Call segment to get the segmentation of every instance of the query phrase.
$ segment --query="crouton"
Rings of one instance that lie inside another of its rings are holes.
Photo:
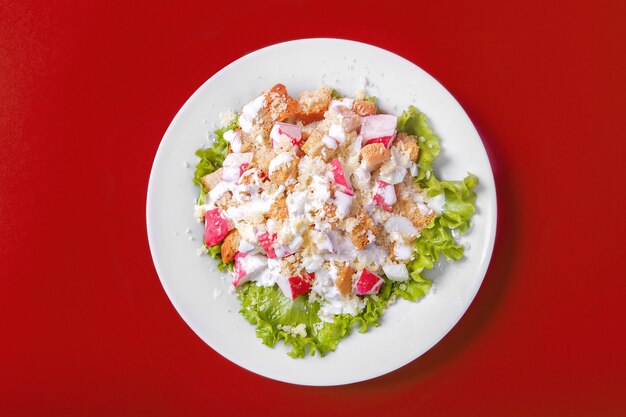
[[[320,123],[318,122],[313,122],[302,126],[301,130],[302,140],[306,141],[317,128]]]
[[[292,160],[279,166],[279,167],[269,174],[269,178],[271,182],[278,184],[284,184],[290,179],[296,179],[298,175],[298,166],[300,158],[294,156]]]
[[[415,136],[409,135],[403,132],[398,132],[394,144],[391,146],[398,149],[402,152],[406,154],[413,162],[417,161],[419,154],[419,148],[417,139]]]
[[[372,219],[362,210],[360,210],[355,218],[352,218],[352,229],[348,233],[352,242],[357,249],[362,250],[378,237],[378,231]]]
[[[289,215],[287,204],[285,196],[280,196],[273,202],[265,216],[269,219],[284,221],[284,220],[288,219]]]
[[[352,280],[355,270],[346,264],[342,266],[338,267],[338,272],[335,284],[339,292],[342,296],[346,296],[352,292]]]
[[[364,116],[373,115],[377,114],[377,108],[375,104],[369,101],[355,99],[353,103],[352,110],[360,116]]]
[[[298,105],[297,101],[290,97],[285,86],[282,84],[276,84],[265,94],[267,106],[267,108],[271,117],[274,121],[282,121],[295,114],[298,110]]]
[[[414,202],[410,195],[406,195],[406,193],[399,194],[395,206],[394,204],[393,212],[398,213],[409,219],[418,230],[422,229],[433,221],[437,214],[431,210],[427,213],[423,212],[419,207],[417,203]]]
[[[337,209],[336,205],[328,201],[324,203],[324,208],[323,206],[324,213],[323,220],[329,223],[330,224],[332,229],[335,229],[339,219],[337,218],[336,213],[336,209]]]
[[[251,133],[254,140],[260,134],[264,139],[269,137],[269,133],[273,126],[275,121],[272,115],[271,108],[265,108],[260,111],[258,115],[258,119],[254,126],[254,129]]]
[[[302,151],[306,154],[312,157],[320,156],[321,152],[325,145],[322,140],[323,134],[318,130],[316,130],[311,133],[309,137],[306,141],[301,147]]]
[[[238,250],[240,242],[240,235],[237,229],[233,229],[227,234],[222,243],[221,252],[222,261],[225,263],[228,263],[234,260],[234,257]]]
[[[220,168],[215,171],[202,177],[201,176],[201,181],[205,188],[205,191],[209,191],[215,187],[218,183],[222,181],[222,178],[223,168]]]
[[[298,102],[298,109],[296,116],[306,124],[317,121],[322,120],[327,109],[330,103],[332,90],[328,87],[320,87],[319,89],[311,91],[304,91],[299,95]]]
[[[389,160],[391,155],[390,151],[386,148],[384,144],[380,143],[373,143],[363,147],[360,152],[363,165],[367,171],[371,172],[379,168],[385,161]]]
[[[395,254],[395,248],[396,242],[394,241],[390,241],[389,244],[389,256],[390,260],[395,261],[393,262],[397,261]]]
[[[336,149],[328,148],[325,144],[323,140],[324,134],[321,129],[316,129],[309,137],[306,141],[301,148],[304,153],[311,157],[320,157],[326,162],[332,160],[336,153]]]
[[[276,155],[274,152],[262,149],[261,149],[254,152],[252,162],[254,165],[266,173],[269,172],[269,165],[271,161]]]

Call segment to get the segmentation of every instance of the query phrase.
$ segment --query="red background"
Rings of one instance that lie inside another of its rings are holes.
[[[626,3],[548,2],[440,4],[434,1],[403,5],[313,1],[214,2],[158,2],[150,1],[46,2],[0,1],[0,159],[1,271],[0,416],[77,416],[326,415],[391,415],[480,416],[626,415],[626,331],[624,244],[624,138]],[[455,329],[431,351],[399,371],[362,384],[322,388],[293,386],[259,377],[228,362],[207,346],[187,327],[168,301],[152,265],[145,230],[145,200],[149,171],[160,139],[177,110],[202,82],[233,60],[257,48],[289,39],[320,36],[349,38],[380,46],[406,57],[434,75],[459,99],[480,131],[492,159],[499,195],[499,233],[492,264],[475,302]]]

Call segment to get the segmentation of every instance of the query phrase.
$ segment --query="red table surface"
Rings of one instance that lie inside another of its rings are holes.
[[[390,2],[364,3],[312,1],[218,2],[40,2],[19,0],[0,4],[0,209],[2,221],[1,270],[0,416],[279,416],[283,415],[484,416],[626,415],[626,330],[624,246],[625,140],[624,136],[626,3],[546,2],[441,4],[435,1],[401,5]],[[440,80],[461,102],[481,133],[494,167],[499,197],[498,237],[492,263],[478,296],[459,324],[433,349],[404,368],[375,380],[341,387],[303,387],[273,381],[251,373],[227,361],[202,342],[179,317],[161,287],[150,256],[145,227],[145,199],[150,168],[161,137],[178,109],[199,85],[225,65],[248,52],[273,43],[304,37],[341,37],[371,43],[407,57]]]

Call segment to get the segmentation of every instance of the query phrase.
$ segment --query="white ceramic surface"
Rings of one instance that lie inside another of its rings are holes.
[[[159,147],[151,173],[147,198],[147,229],[153,260],[164,288],[176,309],[197,335],[216,351],[233,362],[251,371],[273,379],[304,385],[338,385],[370,379],[392,371],[419,357],[445,336],[469,307],[485,275],[493,249],[496,226],[496,191],[489,161],[479,135],[467,115],[450,93],[431,76],[412,63],[390,52],[367,44],[337,39],[307,39],[278,44],[256,51],[237,60],[220,71],[203,84],[182,107],[167,130]],[[207,255],[198,256],[196,250],[201,246],[203,227],[193,216],[193,203],[198,191],[192,182],[196,149],[207,144],[207,133],[220,119],[219,114],[228,109],[237,110],[264,90],[279,82],[285,84],[293,97],[304,89],[314,89],[324,83],[351,97],[365,82],[367,94],[377,96],[379,107],[388,112],[398,114],[412,103],[428,115],[431,125],[441,140],[443,162],[436,166],[439,176],[445,179],[462,179],[468,170],[479,177],[477,208],[472,229],[462,241],[470,245],[463,260],[448,264],[434,278],[434,291],[417,303],[401,300],[387,310],[382,319],[382,325],[363,334],[356,332],[340,342],[337,350],[322,358],[318,356],[296,359],[286,356],[287,348],[281,343],[272,350],[255,337],[255,328],[246,322],[239,313],[239,301],[228,290],[228,279],[222,280],[213,262]]]

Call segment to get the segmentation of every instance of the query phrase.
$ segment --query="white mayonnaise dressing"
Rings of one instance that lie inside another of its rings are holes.
[[[261,95],[255,99],[244,106],[243,105],[242,114],[238,117],[239,124],[243,131],[247,133],[250,133],[255,118],[258,114],[261,109],[265,106],[265,96]]]
[[[333,322],[336,314],[346,314],[355,315],[359,313],[364,306],[364,302],[357,297],[352,295],[344,297],[338,292],[335,282],[337,275],[337,271],[335,266],[332,264],[330,270],[322,269],[316,272],[316,279],[310,292],[319,296],[322,300],[320,303],[320,308],[318,315],[322,321],[329,322]]]
[[[320,255],[314,255],[307,256],[303,256],[301,263],[303,268],[309,273],[313,273],[319,271],[322,267],[324,260]]]
[[[277,197],[283,193],[284,188],[282,184],[274,194],[265,193],[261,195],[256,194],[251,196],[249,200],[238,206],[231,206],[226,211],[227,215],[234,221],[244,221],[247,219],[251,219],[260,215],[267,213]]]
[[[335,230],[329,230],[327,233],[332,243],[334,253],[323,254],[324,259],[351,263],[356,257],[358,252],[356,248],[349,237]]]
[[[284,165],[286,165],[293,161],[293,154],[286,152],[278,154],[278,155],[270,161],[269,166],[268,175],[272,175],[276,171],[280,169]]]
[[[372,269],[377,269],[384,264],[387,263],[388,255],[386,251],[374,243],[371,243],[364,249],[358,252],[357,257],[358,260],[371,267],[373,265],[377,268],[370,268]]]
[[[233,130],[229,130],[225,132],[224,131],[223,137],[230,145],[232,152],[237,153],[241,152],[242,144],[241,138],[241,134],[240,133]]]
[[[247,253],[253,251],[255,248],[255,246],[249,242],[243,239],[240,239],[240,241],[238,249],[239,252]]]
[[[413,250],[412,246],[399,241],[394,244],[394,255],[396,260],[401,261],[407,261],[411,259],[413,255]]]
[[[322,231],[312,230],[310,233],[313,240],[317,249],[320,254],[326,252],[334,252],[333,244],[330,238],[327,233]]]
[[[322,139],[322,141],[327,148],[332,149],[336,149],[337,147],[337,141],[332,137],[328,135],[324,135]]]
[[[213,203],[223,196],[227,191],[232,191],[233,187],[234,188],[232,183],[227,183],[223,181],[217,184],[214,188],[210,190],[208,194],[207,194],[209,202]]]
[[[393,147],[391,150],[391,158],[382,165],[379,171],[379,178],[386,182],[394,185],[402,182],[408,170],[413,163],[408,156]]]
[[[370,186],[371,175],[369,171],[361,164],[353,173],[352,178],[351,178],[356,188],[362,190],[369,190]]]
[[[330,136],[335,139],[337,143],[342,144],[345,142],[346,136],[345,131],[342,125],[338,125],[334,124],[332,125],[331,125],[328,132],[328,136]]]
[[[383,187],[379,187],[377,193],[382,196],[385,203],[386,204],[390,206],[396,203],[396,197],[395,188],[391,185]]]
[[[338,219],[342,219],[346,217],[350,212],[351,207],[353,199],[353,197],[346,194],[340,191],[335,191],[335,197],[333,201],[336,207],[335,215]]]
[[[346,108],[344,109],[350,110],[352,109],[354,100],[349,98],[344,98],[340,99],[335,99],[331,100],[329,106],[329,110],[332,110],[337,112],[342,108]]]
[[[286,202],[290,218],[295,218],[304,216],[305,210],[305,205],[307,197],[307,192],[299,192],[295,191],[288,195],[286,199]]]
[[[408,269],[405,264],[387,264],[382,266],[384,272],[387,277],[388,278],[393,281],[405,281],[409,279]]]
[[[315,212],[323,209],[324,205],[330,197],[329,181],[326,177],[316,176],[312,178],[311,183],[309,187],[309,192],[308,197],[305,202],[305,210],[308,212]]]
[[[226,182],[233,183],[237,182],[241,175],[241,167],[242,165],[251,163],[253,156],[252,152],[245,153],[232,153],[228,154],[223,163],[222,181]]]
[[[403,216],[398,215],[394,215],[389,218],[384,226],[385,230],[389,233],[399,233],[407,236],[408,237],[412,237],[417,235],[418,231],[414,226],[412,222],[407,218]]]
[[[432,197],[428,200],[427,205],[434,211],[438,214],[441,214],[444,208],[445,204],[445,194],[443,193],[433,197]]]
[[[424,215],[430,215],[433,211],[431,208],[426,205],[422,203],[417,203],[418,208],[420,212]]]
[[[266,267],[261,271],[256,276],[254,280],[258,286],[272,286],[276,283],[280,276],[280,272],[282,267],[282,261],[279,259],[270,259],[266,258]]]

